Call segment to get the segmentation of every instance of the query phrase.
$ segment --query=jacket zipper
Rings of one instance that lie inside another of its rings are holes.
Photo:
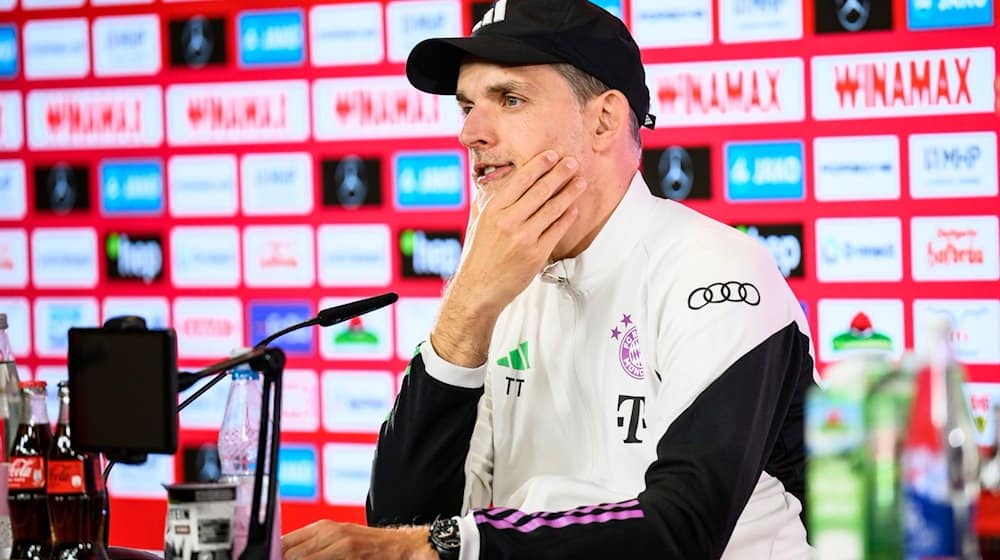
[[[570,337],[572,351],[571,370],[572,381],[584,379],[584,383],[592,382],[589,378],[585,379],[580,366],[586,364],[579,364],[578,359],[583,355],[580,347],[583,339],[578,336],[577,329],[578,319],[581,315],[580,311],[582,295],[577,289],[570,284],[568,278],[545,270],[542,274],[543,280],[556,283],[569,297],[572,303],[573,314],[570,324],[572,325]],[[595,476],[603,472],[599,463],[605,459],[602,453],[605,449],[607,443],[590,428],[589,419],[598,418],[590,405],[595,392],[592,387],[588,387],[588,398],[583,399],[585,417],[587,420],[577,424],[583,427],[585,446],[592,450],[594,455],[590,462],[590,479],[597,483],[602,483]],[[579,382],[576,386],[583,387]]]

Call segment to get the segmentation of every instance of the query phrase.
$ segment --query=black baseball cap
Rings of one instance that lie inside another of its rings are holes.
[[[500,64],[519,65],[567,63],[603,82],[608,87],[623,92],[641,125],[651,129],[655,127],[655,116],[649,114],[650,98],[639,49],[626,26],[619,18],[586,0],[498,0],[475,26],[470,37],[427,39],[417,44],[409,54],[406,71],[410,83],[418,89],[429,93],[450,95],[456,93],[459,69],[463,59],[469,55]]]

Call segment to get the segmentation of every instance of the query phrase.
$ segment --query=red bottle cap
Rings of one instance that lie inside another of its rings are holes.
[[[23,389],[29,389],[36,388],[43,389],[47,388],[47,382],[42,380],[30,380],[26,381],[21,381],[19,385]]]

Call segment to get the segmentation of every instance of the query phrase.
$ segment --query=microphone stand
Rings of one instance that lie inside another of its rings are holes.
[[[179,411],[196,399],[204,392],[225,377],[228,370],[240,365],[247,364],[263,376],[262,396],[257,446],[257,453],[248,537],[246,547],[240,556],[240,560],[267,560],[270,554],[275,516],[278,483],[277,478],[278,455],[280,444],[280,423],[282,400],[282,378],[286,357],[282,349],[259,345],[250,351],[235,357],[214,364],[192,375],[194,379],[217,375],[214,379],[178,406]],[[271,467],[267,471],[267,500],[263,522],[260,515],[265,466]],[[281,332],[268,338],[272,339],[285,333]],[[266,339],[261,343],[265,344],[270,341]]]
[[[278,455],[280,443],[280,423],[282,399],[282,377],[286,357],[280,348],[264,347],[262,355],[249,359],[250,367],[261,373],[264,377],[253,494],[247,543],[246,547],[240,556],[240,560],[268,560],[271,549],[277,497],[277,482]],[[267,465],[271,466],[267,473],[267,500],[263,522],[260,517],[264,470]],[[273,414],[273,419],[268,420],[270,410]]]
[[[235,357],[211,365],[192,375],[195,380],[216,374],[214,379],[184,401],[178,407],[178,412],[224,378],[227,372],[237,366],[247,364],[263,376],[261,407],[250,521],[246,547],[240,556],[240,560],[267,560],[270,554],[275,516],[278,483],[277,478],[278,455],[280,444],[280,423],[282,400],[282,378],[286,356],[281,348],[259,345],[250,351]],[[267,500],[263,522],[260,518],[265,469],[267,465]],[[273,338],[285,333],[277,333]]]

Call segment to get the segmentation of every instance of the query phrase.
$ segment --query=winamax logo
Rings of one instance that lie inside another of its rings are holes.
[[[462,249],[459,231],[430,231],[411,229],[401,231],[399,238],[399,248],[402,259],[402,275],[407,278],[450,278],[457,268]]]
[[[101,210],[103,214],[109,215],[160,214],[163,209],[163,172],[162,163],[157,160],[135,160],[123,161],[105,160],[99,164]]]
[[[299,10],[268,10],[243,12],[237,16],[237,23],[239,42],[239,65],[246,67],[275,66],[289,66],[300,65],[304,60],[304,32],[303,13]]]
[[[747,59],[732,61],[662,64],[647,65],[647,84],[651,93],[652,113],[658,115],[658,127],[680,127],[704,125],[725,125],[771,122],[801,122],[805,115],[805,84],[803,61],[799,58],[779,58],[775,59]]]
[[[782,274],[785,278],[804,278],[803,237],[803,224],[759,224],[757,225],[738,225],[734,227],[762,243],[771,253]]]
[[[804,200],[804,189],[803,143],[799,141],[782,142],[728,143],[724,147],[727,173],[726,190],[728,200],[736,201],[787,200]]]
[[[995,96],[993,81],[995,74],[995,51],[992,47],[963,49],[820,56],[811,58],[811,87],[814,119],[821,120],[863,119],[869,118],[994,112]]]
[[[415,90],[403,76],[372,76],[368,77],[318,79],[313,84],[313,132],[316,139],[325,141],[397,138],[455,137],[460,130],[461,119],[457,104],[443,96],[434,95]],[[416,6],[422,2],[405,2]],[[388,6],[400,5],[405,3],[396,2]]]
[[[106,273],[109,279],[118,280],[139,280],[147,284],[160,281],[163,275],[163,246],[161,236],[157,234],[135,234],[114,232],[106,235],[104,243],[106,257],[105,264]]]
[[[907,20],[908,28],[912,30],[920,30],[993,25],[994,19],[993,0],[907,0]]]
[[[120,86],[96,88],[33,90],[28,93],[26,102],[28,143],[30,147],[37,150],[58,149],[134,148],[160,146],[163,138],[162,99],[160,86]]]
[[[285,302],[271,301],[250,301],[248,308],[249,333],[248,340],[255,345],[266,337],[287,327],[307,320],[312,317],[311,304],[306,301],[289,301]],[[305,328],[287,334],[274,342],[286,352],[292,354],[311,354],[313,350],[313,328]]]
[[[462,155],[456,151],[443,151],[441,152],[403,152],[393,155],[393,172],[396,197],[395,202],[398,209],[445,210],[458,209],[463,206],[466,192],[465,179],[467,175]]]
[[[166,89],[167,119],[167,135],[171,145],[190,145],[301,142],[309,137],[309,97],[306,80],[284,80],[280,81],[233,82],[190,84],[171,84]]]

